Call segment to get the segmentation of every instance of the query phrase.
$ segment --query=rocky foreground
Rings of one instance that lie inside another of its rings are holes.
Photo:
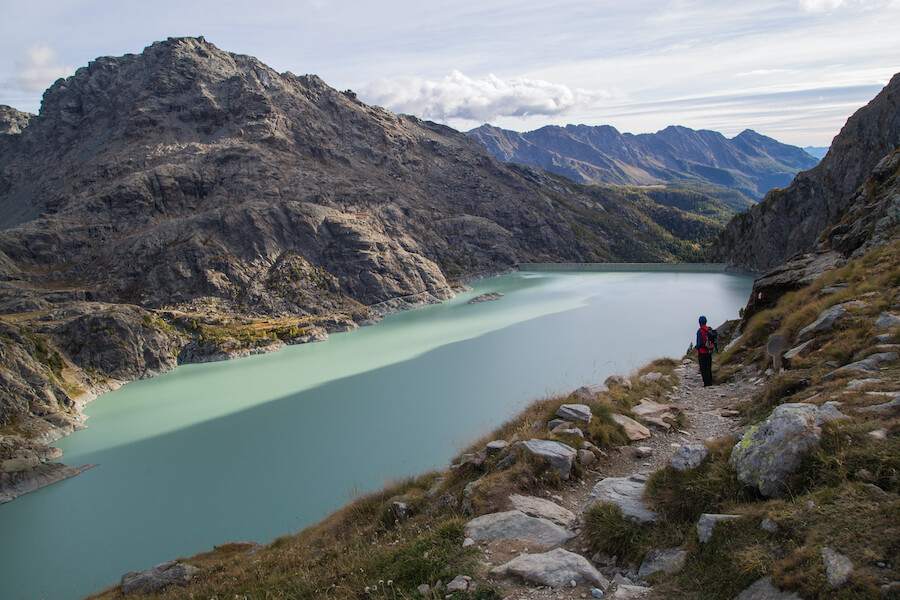
[[[900,519],[900,287],[900,242],[837,269],[825,270],[816,280],[745,321],[719,327],[724,348],[715,361],[716,386],[703,388],[691,355],[682,360],[660,359],[630,377],[617,376],[564,397],[539,402],[460,456],[447,471],[420,476],[359,500],[319,524],[269,545],[231,544],[195,557],[158,566],[155,571],[184,573],[177,582],[147,573],[126,575],[121,585],[96,597],[113,598],[127,590],[153,597],[502,598],[801,599],[890,598],[900,594]],[[135,590],[130,581],[148,581]]]

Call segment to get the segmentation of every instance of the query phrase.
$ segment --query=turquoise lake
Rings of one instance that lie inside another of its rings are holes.
[[[753,279],[729,273],[655,272],[584,273],[522,272],[484,280],[451,301],[389,316],[376,325],[334,335],[322,342],[290,347],[276,353],[211,364],[186,365],[153,379],[130,383],[88,404],[89,427],[56,443],[65,453],[61,461],[69,465],[100,464],[76,477],[0,505],[0,599],[77,599],[116,584],[123,573],[204,551],[229,541],[267,542],[312,524],[359,494],[380,489],[386,482],[446,466],[465,446],[506,421],[535,399],[567,392],[617,373],[627,374],[656,357],[681,357],[694,338],[700,313],[714,325],[736,318],[748,299]],[[468,304],[469,299],[494,290],[506,295],[494,302]]]

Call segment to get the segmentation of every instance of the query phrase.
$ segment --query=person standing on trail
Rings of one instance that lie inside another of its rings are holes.
[[[716,332],[707,326],[707,320],[705,316],[699,316],[699,323],[700,326],[697,332],[696,349],[697,347],[699,366],[704,388],[713,384],[712,373],[712,352],[716,345]]]

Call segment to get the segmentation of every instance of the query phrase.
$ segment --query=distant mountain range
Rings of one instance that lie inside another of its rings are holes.
[[[829,147],[811,146],[807,146],[802,149],[812,156],[820,160],[828,153]]]
[[[624,134],[609,126],[569,125],[565,127],[548,126],[524,134],[484,124],[466,134],[482,143],[497,159],[539,167],[568,177],[578,182],[617,185],[699,184],[720,186],[738,191],[754,200],[759,200],[770,188],[787,186],[797,173],[815,166],[818,160],[800,148],[784,144],[748,129],[730,140],[717,132],[672,126],[653,134]]]

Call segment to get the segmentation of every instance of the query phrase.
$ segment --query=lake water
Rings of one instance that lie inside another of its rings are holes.
[[[629,373],[655,357],[680,357],[694,338],[700,313],[714,325],[736,317],[749,296],[752,279],[727,273],[522,273],[484,280],[449,302],[389,316],[377,325],[331,336],[324,342],[291,347],[276,353],[211,364],[182,366],[162,376],[129,384],[88,404],[89,428],[59,441],[66,465],[100,464],[85,473],[0,506],[0,598],[61,600],[80,598],[114,584],[123,573],[204,551],[229,541],[269,541],[314,523],[360,493],[377,490],[389,481],[443,467],[468,444],[504,422],[534,400],[598,382],[615,373]],[[470,305],[467,300],[490,290],[506,294],[501,300]]]

